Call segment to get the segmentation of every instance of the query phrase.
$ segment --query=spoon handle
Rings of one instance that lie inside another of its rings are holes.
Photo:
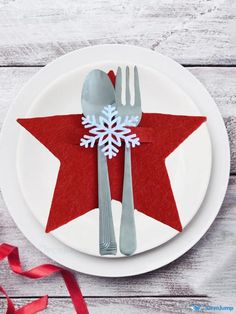
[[[98,147],[98,187],[99,209],[99,247],[101,255],[116,255],[117,251],[117,246],[115,238],[114,228],[111,207],[111,200],[109,180],[107,164],[106,158],[101,150],[101,147]]]

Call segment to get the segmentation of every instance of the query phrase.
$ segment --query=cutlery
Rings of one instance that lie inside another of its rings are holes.
[[[125,147],[125,154],[124,177],[123,183],[122,206],[122,210],[120,230],[120,249],[121,253],[125,255],[129,255],[133,254],[136,249],[136,235],[134,215],[133,187],[132,184],[131,156],[131,148]],[[135,104],[131,105],[130,94],[129,71],[129,67],[126,67],[125,99],[125,104],[122,104],[121,98],[122,92],[122,75],[120,66],[118,68],[116,76],[115,94],[116,106],[119,116],[123,117],[127,116],[133,116],[138,117],[136,127],[140,121],[142,116],[141,105],[141,98],[140,93],[138,71],[136,65],[134,68],[134,103]]]
[[[102,147],[97,147],[98,165],[98,195],[99,215],[99,250],[101,255],[116,255],[117,250],[117,246],[115,238],[114,228],[111,207],[111,199],[107,161],[102,151]],[[98,119],[105,105],[114,104],[115,102],[115,95],[114,88],[109,78],[106,73],[100,70],[92,70],[87,76],[83,85],[81,98],[83,113],[85,116],[90,115],[94,115],[96,119]]]

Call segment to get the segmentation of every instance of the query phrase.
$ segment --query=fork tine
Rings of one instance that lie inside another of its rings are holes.
[[[122,78],[121,67],[118,67],[116,75],[115,90],[115,96],[116,106],[121,106],[121,101],[122,85]]]
[[[135,98],[134,105],[137,106],[141,107],[141,98],[140,94],[139,79],[138,70],[136,65],[134,68],[134,82]]]
[[[127,65],[126,70],[126,105],[130,105],[130,94],[129,79],[129,68]]]

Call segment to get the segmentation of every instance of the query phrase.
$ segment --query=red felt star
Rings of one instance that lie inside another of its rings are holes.
[[[86,131],[81,124],[81,115],[63,115],[47,117],[20,119],[17,121],[54,154],[60,161],[60,168],[55,188],[46,230],[47,233],[94,209],[98,207],[97,178],[97,153],[96,148],[88,148],[80,147],[80,140]],[[135,133],[140,137],[141,143],[139,147],[132,149],[132,164],[134,203],[136,209],[151,217],[180,231],[182,228],[165,163],[165,158],[170,154],[193,132],[205,121],[205,117],[182,116],[163,114],[143,114],[139,127],[135,129]],[[119,154],[108,162],[112,198],[121,202],[122,196],[123,172],[124,162],[123,152],[121,149]]]

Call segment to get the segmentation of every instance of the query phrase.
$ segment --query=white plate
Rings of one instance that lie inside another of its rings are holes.
[[[21,92],[8,114],[3,127],[0,145],[1,151],[0,157],[1,185],[4,198],[11,214],[18,226],[29,240],[39,249],[50,257],[63,265],[82,272],[103,276],[124,276],[138,274],[158,268],[172,261],[184,253],[198,241],[210,226],[218,212],[224,197],[228,181],[230,160],[229,147],[227,135],[223,121],[213,100],[203,86],[188,71],[172,60],[161,55],[145,49],[136,47],[119,45],[107,45],[82,49],[69,54],[58,59],[40,71],[26,86]],[[142,64],[166,75],[180,87],[192,100],[197,106],[202,114],[208,117],[207,125],[211,136],[213,156],[212,172],[207,194],[200,209],[184,231],[163,245],[156,248],[129,258],[110,259],[94,257],[74,250],[63,244],[50,234],[45,234],[43,228],[34,217],[26,204],[17,179],[16,164],[16,153],[19,134],[19,127],[15,122],[16,118],[25,116],[36,96],[58,77],[84,65],[103,61],[108,60],[115,63],[124,62],[130,64]]]
[[[198,129],[166,159],[166,163],[182,226],[186,227],[198,210],[204,198],[210,177],[211,165],[211,144],[206,124],[204,124]],[[49,214],[52,197],[55,186],[60,163],[54,156],[27,131],[22,128],[17,153],[17,167],[19,179],[23,194],[28,205],[33,214],[45,229]],[[80,67],[63,75],[52,83],[38,95],[29,110],[27,117],[34,117],[78,113],[82,113],[80,100],[83,83],[86,76],[92,69],[98,68],[107,72],[111,69],[116,70],[118,65],[125,69],[126,64],[103,62]],[[184,115],[200,115],[199,111],[189,96],[166,76],[161,73],[141,64],[137,64],[139,71],[143,112],[157,112]],[[99,210],[95,209],[84,215],[75,219],[52,232],[54,236],[65,244],[79,251],[93,255],[99,256]],[[143,252],[163,244],[179,233],[176,230],[135,210],[135,215],[137,238],[137,249],[135,254]],[[112,208],[116,239],[119,240],[119,234],[121,210],[121,204],[114,200]],[[124,256],[118,252],[115,257]],[[131,99],[133,97],[131,88]]]

